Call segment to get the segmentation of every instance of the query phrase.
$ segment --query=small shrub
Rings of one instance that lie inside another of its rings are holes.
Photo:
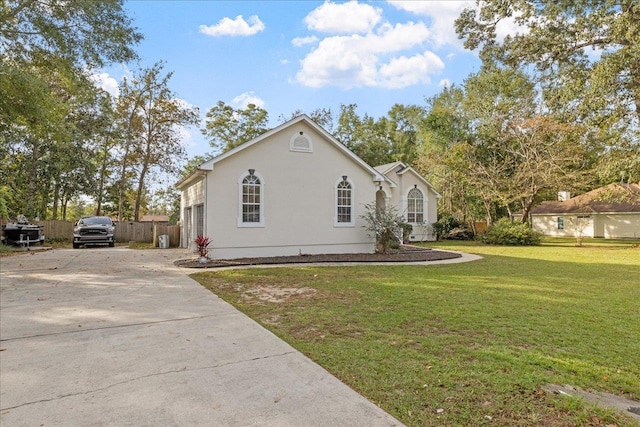
[[[456,227],[444,235],[443,238],[447,240],[474,240],[474,235],[473,231],[468,229],[464,227]]]
[[[13,252],[12,248],[9,246],[2,243],[0,243],[0,255],[5,254],[9,254]]]
[[[198,248],[198,252],[200,257],[207,257],[208,253],[208,247],[211,242],[210,238],[202,235],[198,235],[194,242]]]
[[[506,218],[502,218],[485,231],[480,240],[487,244],[498,245],[523,246],[530,245],[539,245],[541,241],[542,233],[536,231],[530,228],[528,224],[520,223],[514,223]]]
[[[69,242],[69,241],[70,240],[65,237],[46,237],[45,242],[45,243],[53,245],[54,244],[65,244]]]
[[[365,212],[361,217],[367,224],[365,227],[368,232],[370,237],[375,239],[380,253],[386,253],[388,249],[400,244],[399,239],[401,229],[401,225],[404,221],[393,206],[382,208],[377,207],[375,203],[365,204]]]
[[[463,225],[456,218],[449,214],[445,214],[438,219],[438,221],[432,224],[432,228],[435,235],[438,240],[443,238],[453,230],[459,228]]]
[[[402,223],[398,224],[401,229],[402,229],[403,241],[408,241],[413,230],[413,226],[411,224],[404,222],[400,222]]]

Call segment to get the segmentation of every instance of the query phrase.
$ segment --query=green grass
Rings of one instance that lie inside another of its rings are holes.
[[[458,242],[432,244],[437,248],[461,250],[483,256],[481,261],[462,264],[423,266],[316,267],[236,270],[199,273],[191,276],[284,339],[372,401],[410,426],[449,425],[563,425],[636,425],[633,420],[611,410],[585,405],[582,401],[544,394],[540,387],[549,383],[568,384],[596,391],[604,391],[640,400],[640,250],[630,241],[589,241],[582,247],[575,247],[575,241],[556,239],[537,247],[497,247]],[[294,291],[276,303],[257,297],[275,289]]]

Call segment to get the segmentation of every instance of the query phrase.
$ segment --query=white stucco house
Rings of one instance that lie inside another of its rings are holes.
[[[611,184],[574,197],[566,192],[558,192],[558,201],[545,201],[534,207],[530,213],[532,228],[539,231],[548,236],[565,237],[625,238],[640,238],[640,183],[631,183],[627,184]]]
[[[380,206],[394,205],[414,227],[411,240],[434,240],[429,224],[437,221],[437,200],[440,196],[434,187],[409,166],[399,162],[373,168],[367,164],[306,115],[301,115],[251,140],[204,163],[198,169],[175,185],[181,192],[182,247],[193,247],[193,240],[199,235],[210,237],[213,242],[209,250],[210,256],[220,259],[245,257],[330,253],[370,253],[375,251],[375,241],[369,237],[361,216],[365,211],[365,204],[376,203]]]

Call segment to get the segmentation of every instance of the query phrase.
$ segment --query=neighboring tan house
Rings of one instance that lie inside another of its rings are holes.
[[[394,205],[408,220],[416,222],[412,240],[433,239],[428,224],[436,221],[438,192],[411,168],[399,162],[375,168],[370,166],[305,115],[301,115],[251,140],[204,163],[194,172],[175,185],[181,192],[182,247],[193,247],[193,241],[199,234],[213,239],[209,252],[212,257],[225,259],[243,257],[331,253],[370,253],[375,251],[375,240],[368,236],[362,216],[365,212],[365,204]]]
[[[630,184],[611,184],[572,198],[565,192],[559,192],[559,201],[546,201],[531,209],[531,219],[532,227],[548,236],[589,237],[612,238],[640,238],[640,182]]]

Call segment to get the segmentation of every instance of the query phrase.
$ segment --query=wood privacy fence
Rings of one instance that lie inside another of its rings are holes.
[[[146,243],[154,242],[157,247],[157,236],[164,235],[169,235],[169,242],[171,247],[178,247],[180,244],[180,226],[162,223],[148,222],[117,222],[115,229],[116,242],[121,243],[137,242]],[[64,239],[70,242],[73,240],[73,234],[74,222],[58,220],[46,220],[36,222],[43,227],[43,231],[45,238]],[[1,219],[0,224],[3,225],[8,221]]]

